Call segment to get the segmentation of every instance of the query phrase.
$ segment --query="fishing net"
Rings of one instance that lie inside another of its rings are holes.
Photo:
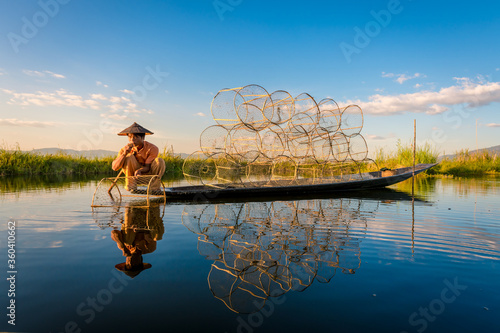
[[[135,202],[129,202],[125,206],[105,207],[92,207],[92,216],[98,226],[103,229],[110,228],[117,230],[128,230],[130,229],[144,231],[148,231],[154,241],[161,240],[165,231],[163,220],[165,209],[165,205],[162,203],[151,203],[151,205],[147,207],[142,206]]]
[[[363,161],[367,158],[368,152],[368,148],[366,142],[364,138],[361,134],[355,134],[349,137],[349,155],[353,161]]]
[[[203,153],[208,157],[215,153],[224,152],[228,152],[227,147],[228,138],[229,132],[228,128],[220,125],[214,125],[205,129],[200,136],[200,148]]]
[[[213,182],[216,178],[216,174],[217,168],[214,160],[211,154],[208,158],[202,151],[197,151],[188,156],[184,161],[183,166],[183,174],[185,178],[190,184],[195,185],[200,185],[209,184]]]
[[[343,133],[337,133],[330,139],[331,151],[332,157],[338,162],[345,162],[349,155],[349,145],[348,141],[346,137]]]
[[[303,93],[294,98],[295,110],[295,114],[306,114],[310,116],[313,120],[313,122],[309,124],[312,126],[315,126],[319,119],[319,110],[318,106],[316,102],[312,96],[306,93]],[[309,129],[312,130],[312,128]]]
[[[229,133],[229,137],[231,148],[230,153],[237,155],[244,155],[248,151],[259,151],[261,144],[261,139],[259,133],[245,126],[240,125],[232,128]]]
[[[132,202],[147,207],[151,202],[166,201],[164,189],[164,185],[158,175],[141,175],[140,176],[105,178],[101,180],[94,192],[91,205],[93,207],[110,207],[123,206]]]
[[[221,301],[231,310],[238,313],[254,313],[260,310],[267,301],[291,291],[305,291],[315,280],[324,284],[331,281],[338,269],[345,274],[353,274],[360,265],[360,245],[366,226],[366,220],[379,207],[368,202],[365,209],[364,201],[356,199],[327,199],[321,200],[286,201],[269,203],[261,202],[251,202],[240,204],[206,205],[186,206],[182,216],[183,224],[198,236],[198,248],[202,256],[213,261],[208,278],[209,287],[214,296]],[[350,219],[349,225],[344,222],[346,218]]]
[[[237,96],[237,92],[242,88],[235,88],[233,89],[224,89],[220,90],[214,98],[211,105],[211,111],[213,118],[216,122],[218,124],[222,126],[231,127],[241,123],[235,111],[235,97]]]
[[[272,172],[272,167],[273,163],[272,160],[266,157],[259,153],[259,156],[251,162],[247,163],[246,168],[246,177],[247,181],[251,183],[255,186],[261,185],[264,186],[270,181]]]
[[[366,142],[360,133],[363,126],[363,114],[358,105],[351,105],[341,108],[332,98],[325,98],[318,103],[310,94],[303,93],[293,98],[287,91],[279,90],[269,94],[263,87],[256,85],[248,85],[241,88],[223,89],[217,93],[212,102],[211,109],[213,117],[218,125],[211,126],[204,130],[200,136],[200,150],[206,157],[199,157],[197,152],[185,161],[182,172],[191,184],[200,185],[234,186],[287,186],[299,178],[303,184],[355,180],[363,176],[346,176],[350,172],[361,173],[360,165],[366,164],[368,153]],[[358,168],[352,166],[358,162]]]
[[[260,151],[261,153],[268,158],[272,159],[276,157],[285,153],[286,147],[286,141],[287,139],[285,133],[281,127],[277,126],[271,126],[260,132],[260,142],[261,140]]]
[[[297,177],[297,163],[292,157],[282,155],[275,158],[272,165],[271,172],[271,178],[272,184],[277,186],[282,185],[286,186],[293,183]]]
[[[237,115],[241,122],[243,124],[250,129],[256,131],[262,130],[269,125],[269,119],[273,119],[273,111],[272,102],[270,96],[266,90],[260,86],[256,85],[249,85],[238,90],[234,100],[234,105]]]
[[[271,100],[271,104],[266,107],[272,110],[272,115],[273,116],[269,117],[270,111],[266,110],[264,114],[268,117],[268,121],[275,125],[279,125],[287,123],[295,113],[295,107],[294,100],[290,94],[285,91],[280,90],[273,92],[270,96]]]
[[[211,156],[211,158],[215,161],[216,169],[216,179],[217,183],[229,183],[233,184],[233,185],[242,181],[242,177],[241,176],[245,174],[245,170],[243,166],[234,158],[230,154],[222,153],[218,153]]]
[[[363,127],[363,116],[362,111],[360,107],[356,105],[350,105],[345,107],[341,115],[340,129],[344,135],[349,136],[355,135],[360,133]]]
[[[330,135],[335,133],[339,130],[341,114],[338,104],[332,99],[328,98],[321,100],[318,104],[319,112],[319,116],[317,129],[317,133],[325,139],[329,139]]]

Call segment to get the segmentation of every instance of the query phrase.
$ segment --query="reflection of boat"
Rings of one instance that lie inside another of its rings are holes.
[[[397,201],[410,201],[414,200],[416,204],[423,204],[427,205],[432,203],[416,195],[412,198],[411,194],[390,188],[377,188],[373,189],[369,189],[356,191],[319,192],[305,193],[294,194],[296,193],[284,193],[279,196],[280,201],[308,200],[315,199],[343,199],[375,200],[388,202]],[[206,198],[206,201],[202,198],[196,199],[197,200],[178,198],[170,198],[168,203],[181,203],[190,205],[194,205],[206,202],[215,203],[235,203],[258,202],[267,202],[276,200],[276,196],[268,195],[263,195],[258,197],[223,197]]]
[[[322,283],[329,283],[338,270],[345,274],[354,274],[361,264],[361,255],[360,244],[366,230],[367,220],[373,216],[379,205],[378,200],[342,199],[328,199],[195,205],[186,205],[182,217],[183,225],[198,236],[198,249],[201,255],[213,262],[208,278],[209,287],[214,296],[223,302],[231,310],[240,313],[253,313],[264,307],[265,303],[291,291],[304,291],[315,281]]]
[[[295,179],[294,181],[283,184],[278,181],[271,183],[260,184],[256,181],[252,187],[228,184],[207,186],[190,186],[167,188],[165,190],[167,200],[184,200],[207,201],[214,199],[260,197],[266,196],[270,197],[288,195],[296,195],[330,193],[344,191],[363,190],[377,188],[381,188],[398,183],[411,178],[413,174],[418,174],[436,165],[437,164],[420,164],[415,166],[415,172],[412,171],[412,167],[401,168],[388,171],[383,171],[369,172],[357,174],[355,179],[351,179],[347,181],[341,179],[330,179],[324,183],[317,179],[312,184],[310,179]]]

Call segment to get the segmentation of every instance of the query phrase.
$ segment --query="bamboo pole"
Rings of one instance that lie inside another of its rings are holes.
[[[412,199],[413,201],[414,193],[414,183],[415,169],[416,151],[416,119],[414,119],[414,131],[413,150],[413,159],[412,178]]]
[[[414,232],[415,220],[414,199],[414,187],[415,179],[414,181],[415,174],[415,170],[416,150],[416,119],[414,119],[414,130],[413,151],[413,159],[412,180],[412,247],[412,257],[414,254]]]
[[[478,142],[478,119],[476,119],[476,155],[480,154],[479,153]]]

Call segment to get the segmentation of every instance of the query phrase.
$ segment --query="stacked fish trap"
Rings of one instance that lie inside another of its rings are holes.
[[[211,112],[216,124],[205,129],[200,136],[200,150],[190,155],[184,162],[183,171],[185,177],[192,185],[231,186],[283,186],[355,180],[361,177],[358,163],[367,161],[368,150],[366,142],[360,133],[363,127],[363,116],[361,108],[354,104],[342,108],[330,97],[318,102],[306,92],[293,98],[288,92],[280,90],[269,94],[262,86],[250,85],[241,88],[225,89],[219,91],[212,101]]]

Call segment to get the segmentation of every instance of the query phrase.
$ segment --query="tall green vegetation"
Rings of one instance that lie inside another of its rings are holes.
[[[21,151],[18,146],[13,149],[0,148],[0,176],[20,176],[43,175],[92,175],[96,174],[109,175],[117,174],[110,168],[114,157],[110,157],[90,158],[82,156],[70,155],[61,152],[54,154],[44,154]],[[182,167],[184,160],[179,156],[174,154],[173,148],[167,149],[166,146],[158,156],[165,160],[166,164],[165,178],[174,178],[182,176]]]
[[[97,158],[90,158],[79,156],[68,155],[62,152],[55,154],[41,154],[29,152],[23,152],[18,147],[12,151],[0,147],[0,176],[57,174],[110,174],[113,172],[110,167],[113,157]]]
[[[165,175],[166,178],[177,178],[183,175],[182,171],[182,167],[185,160],[179,155],[175,155],[172,145],[170,148],[164,147],[163,151],[159,155],[159,157],[163,158],[165,162],[166,166]]]
[[[398,139],[397,146],[397,151],[388,153],[384,152],[382,148],[377,151],[375,157],[375,161],[380,168],[386,167],[390,169],[402,167],[407,167],[413,165],[413,147],[411,143],[404,145]],[[438,151],[428,143],[421,145],[417,145],[415,152],[415,163],[418,164],[423,163],[427,164],[436,163],[439,155]]]
[[[480,176],[500,174],[500,156],[485,151],[470,153],[469,150],[461,150],[455,155],[453,159],[449,159],[447,158],[441,161],[439,165],[433,168],[435,173],[440,174],[444,174],[456,176]]]
[[[68,155],[62,152],[55,154],[41,154],[22,151],[17,147],[11,150],[0,148],[0,176],[58,175],[112,175],[117,174],[110,168],[114,157],[90,158],[80,156]],[[426,172],[428,174],[435,174],[459,176],[482,176],[492,174],[500,174],[500,157],[487,152],[471,153],[467,150],[461,150],[453,159],[444,159],[436,166]],[[411,144],[404,145],[398,140],[396,152],[385,152],[382,148],[377,151],[374,159],[376,163],[362,164],[358,170],[365,171],[373,171],[382,168],[392,169],[411,166],[413,162],[413,148]],[[175,179],[183,176],[182,168],[185,160],[179,155],[175,154],[172,147],[168,148],[165,147],[159,156],[165,160],[166,164],[165,179]],[[416,163],[436,163],[439,155],[437,150],[427,143],[416,147]],[[201,167],[206,169],[206,165],[215,164],[201,160],[190,160],[187,166],[192,172],[187,174],[198,175]],[[209,168],[207,176],[213,176],[214,171]],[[232,160],[233,164],[238,162]]]

